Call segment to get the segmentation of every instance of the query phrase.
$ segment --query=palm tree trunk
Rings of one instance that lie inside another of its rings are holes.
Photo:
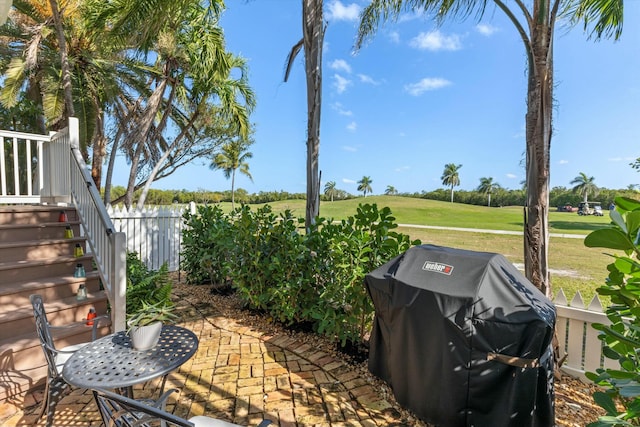
[[[488,207],[492,206],[491,205],[491,193],[488,193]]]
[[[454,190],[453,183],[450,188],[450,197],[451,195],[450,200],[452,204],[454,200]]]
[[[181,132],[174,140],[154,166],[147,179],[138,200],[137,209],[140,210],[143,208],[152,183],[153,183],[161,167],[174,150],[177,147],[187,134],[188,130],[193,124],[199,115],[198,111],[197,109],[190,119],[189,123],[183,128]]]
[[[322,54],[324,31],[323,12],[323,0],[302,0],[303,36],[307,90],[308,121],[307,126],[307,193],[305,223],[307,230],[311,227],[319,213],[320,184],[319,165],[320,128],[321,110],[322,74]]]
[[[553,39],[553,25],[556,9],[550,10],[546,1],[535,1],[533,14],[534,20],[531,30],[529,64],[528,93],[526,123],[526,145],[527,203],[524,236],[525,273],[528,279],[548,297],[552,297],[551,286],[549,278],[548,263],[549,232],[548,227],[550,148],[552,133],[553,69],[552,45]]]
[[[93,152],[91,167],[91,174],[94,182],[98,190],[100,190],[101,186],[103,163],[106,152],[106,146],[107,140],[104,134],[104,125],[102,108],[95,103],[97,113],[96,116],[96,129],[94,133],[93,144],[92,142]]]
[[[138,171],[138,166],[143,149],[149,134],[154,119],[162,103],[163,96],[167,83],[167,78],[163,78],[154,91],[148,101],[147,106],[142,116],[141,123],[137,124],[137,129],[131,137],[136,141],[137,145],[134,153],[131,159],[131,167],[127,186],[127,190],[124,202],[127,208],[131,207],[133,199],[133,195],[135,187],[135,181]]]
[[[66,117],[73,117],[75,114],[73,103],[72,86],[70,69],[68,60],[68,56],[64,31],[58,7],[57,0],[49,0],[51,8],[59,46],[62,71],[63,86],[66,112]]]
[[[235,201],[234,197],[235,191],[235,169],[232,170],[231,179],[231,186],[232,206],[232,210],[235,210]]]

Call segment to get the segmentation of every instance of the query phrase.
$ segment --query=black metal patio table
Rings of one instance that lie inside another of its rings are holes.
[[[167,375],[179,367],[192,357],[198,347],[198,338],[193,332],[185,328],[172,325],[164,325],[160,337],[158,344],[150,349],[140,351],[133,349],[130,339],[125,330],[104,337],[90,343],[75,352],[64,365],[62,376],[71,385],[79,388],[92,389],[106,389],[125,390],[127,395],[132,396],[132,386],[163,376],[160,394],[163,391]]]

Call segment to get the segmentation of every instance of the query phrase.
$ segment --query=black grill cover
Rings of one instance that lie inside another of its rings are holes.
[[[392,386],[396,400],[423,420],[438,426],[512,427],[537,426],[554,426],[553,358],[552,343],[556,314],[554,305],[501,255],[425,245],[413,248],[370,273],[364,279],[375,308],[375,318],[370,341],[369,370]]]

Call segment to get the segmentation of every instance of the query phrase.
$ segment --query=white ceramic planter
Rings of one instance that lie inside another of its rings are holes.
[[[162,322],[156,322],[152,324],[140,327],[132,327],[129,332],[130,340],[131,338],[132,345],[135,350],[147,350],[155,346],[158,342],[162,327]]]

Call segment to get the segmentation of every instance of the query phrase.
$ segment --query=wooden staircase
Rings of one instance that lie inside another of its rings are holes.
[[[36,293],[42,295],[50,323],[55,326],[75,325],[54,337],[58,348],[91,340],[91,328],[83,322],[90,308],[94,307],[99,315],[107,312],[108,304],[107,296],[101,288],[99,275],[93,268],[93,256],[86,254],[86,239],[80,235],[80,225],[76,212],[73,208],[17,205],[13,206],[0,206],[0,403],[11,403],[21,407],[26,394],[34,389],[44,386],[46,367],[44,356],[35,332],[35,325],[29,295]],[[80,283],[87,287],[88,299],[79,301],[75,298]],[[84,266],[86,277],[73,277],[77,264]],[[98,330],[100,335],[109,334],[109,325]],[[74,237],[64,236],[67,225],[71,228]],[[76,245],[80,245],[84,254],[76,254]],[[60,221],[62,211],[67,221]]]

